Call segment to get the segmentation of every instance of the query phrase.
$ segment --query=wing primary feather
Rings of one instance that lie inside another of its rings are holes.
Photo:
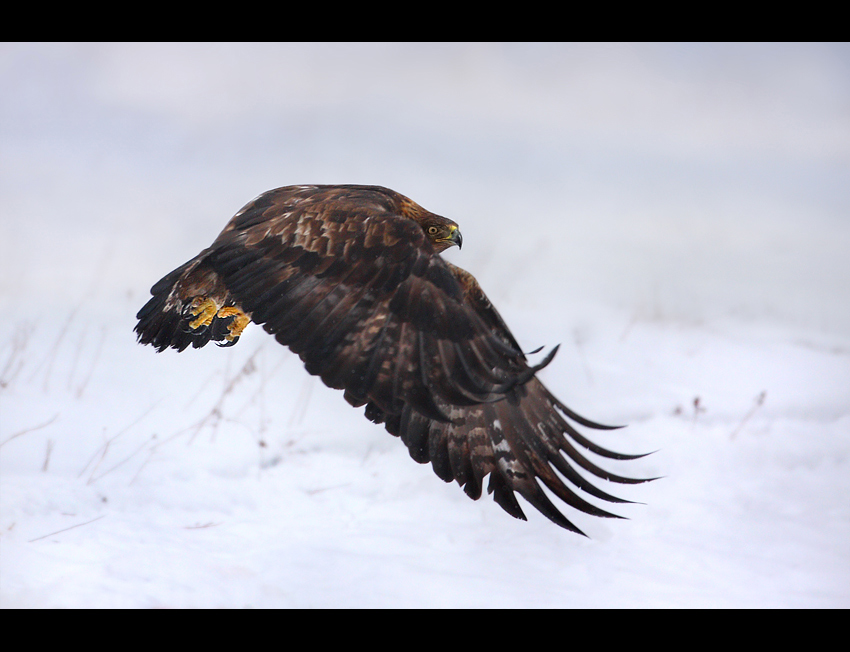
[[[450,369],[448,357],[453,359],[457,354],[457,346],[440,338],[437,342],[437,355],[439,359],[443,376],[449,389],[455,392],[449,397],[452,404],[469,406],[487,402],[493,402],[501,399],[501,396],[492,396],[485,390],[474,385],[470,386],[468,375],[460,376],[453,372],[455,365]]]
[[[539,371],[549,365],[554,358],[558,350],[560,345],[556,345],[539,364],[527,368],[523,373],[519,375],[514,385],[523,385],[535,375],[537,371]]]
[[[448,425],[440,424],[429,429],[428,436],[429,457],[434,471],[436,475],[446,482],[451,482],[454,478],[450,458],[447,436]]]
[[[484,373],[493,385],[491,391],[495,393],[503,393],[510,388],[510,380],[504,372],[500,375],[496,375],[496,371],[501,371],[486,361],[475,340],[469,340],[468,346],[478,364],[478,368]],[[472,376],[474,372],[462,348],[459,347],[460,360],[464,368],[468,375]]]
[[[512,489],[518,492],[546,517],[564,528],[581,533],[552,503],[535,480],[536,475],[564,501],[579,509],[593,513],[596,508],[569,491],[556,477],[549,466],[537,456],[529,444],[535,446],[539,445],[534,436],[529,437],[529,432],[523,432],[523,427],[528,428],[520,410],[513,404],[506,400],[494,406],[500,427],[491,433],[495,449],[501,450],[506,443],[508,447],[497,459]],[[601,515],[608,513],[600,509]]]
[[[624,461],[638,459],[658,451],[640,454],[626,454],[614,452],[604,448],[594,443],[582,435],[574,428],[569,424],[563,421],[564,430],[575,442],[594,453],[606,458]]]
[[[470,412],[466,419],[468,428],[466,436],[471,474],[470,480],[464,485],[464,490],[471,499],[476,500],[481,497],[483,478],[495,470],[492,447],[483,424],[483,409],[478,409]]]
[[[554,396],[547,390],[547,394],[549,398],[566,416],[580,424],[593,429],[606,430],[613,430],[622,428],[625,426],[610,426],[597,423],[583,417],[571,410]]]
[[[475,388],[477,392],[482,394],[494,392],[495,388],[494,383],[485,381],[477,373],[473,371],[469,364],[463,351],[461,344],[455,342],[453,345],[455,349],[455,359],[458,364],[457,368],[459,372],[462,372],[465,377],[465,381]]]
[[[632,478],[620,476],[609,472],[597,466],[588,460],[583,456],[568,442],[565,440],[561,442],[561,447],[574,462],[594,475],[605,480],[621,484],[639,484],[651,481],[659,478]]]
[[[569,489],[554,472],[549,463],[553,457],[552,453],[557,454],[557,449],[553,450],[549,443],[549,434],[546,430],[545,421],[534,419],[538,424],[538,429],[534,428],[526,413],[528,409],[534,410],[533,400],[525,401],[526,409],[514,409],[511,417],[515,417],[516,421],[514,428],[527,446],[525,456],[532,468],[536,476],[540,478],[549,489],[568,505],[585,513],[600,517],[613,518],[625,518],[600,508],[588,502]]]
[[[459,485],[463,487],[474,480],[474,473],[470,459],[469,448],[469,443],[465,433],[461,431],[458,427],[453,424],[445,427],[447,430],[446,435],[449,461],[452,474]]]
[[[581,490],[595,497],[612,503],[625,504],[635,504],[635,501],[628,500],[617,497],[601,490],[578,473],[563,456],[557,453],[554,453],[549,456],[550,461],[560,473]]]
[[[407,404],[402,411],[399,429],[399,433],[403,442],[407,447],[410,455],[412,459],[419,463],[425,463],[429,462],[428,421]]]
[[[488,493],[493,495],[494,501],[510,515],[520,520],[527,521],[527,518],[523,512],[513,492],[503,477],[497,469],[490,473],[490,478],[488,484]]]

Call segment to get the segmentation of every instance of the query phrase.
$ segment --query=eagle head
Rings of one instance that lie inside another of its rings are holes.
[[[457,224],[450,220],[435,215],[432,219],[422,225],[423,230],[437,253],[439,253],[455,245],[462,249],[463,238]]]

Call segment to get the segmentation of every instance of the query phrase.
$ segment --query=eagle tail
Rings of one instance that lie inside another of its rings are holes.
[[[137,312],[138,323],[134,329],[141,344],[150,344],[160,352],[170,347],[182,351],[191,346],[199,348],[212,341],[223,347],[235,345],[250,319],[232,300],[217,275],[199,257],[174,270],[159,281],[151,289],[152,298]]]

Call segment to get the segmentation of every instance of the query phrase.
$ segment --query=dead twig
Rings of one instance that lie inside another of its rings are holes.
[[[744,417],[740,423],[730,435],[730,439],[734,439],[738,432],[740,432],[749,420],[764,403],[766,396],[766,391],[762,391],[755,400],[755,404],[751,409]]]
[[[148,445],[148,441],[146,441],[129,455],[99,475],[95,479],[94,474],[103,458],[99,461],[97,466],[93,470],[86,484],[88,485],[96,482],[113,471],[126,463],[136,456],[136,455]]]
[[[267,383],[277,372],[289,358],[283,356],[276,365],[271,369],[263,373],[265,367],[261,367],[260,372],[259,386],[255,391],[241,407],[236,410],[236,413],[241,414],[247,411],[250,406],[256,403],[258,404],[259,418],[259,433],[265,432],[266,424],[265,413],[266,409],[265,404],[265,390]]]
[[[96,463],[90,474],[87,484],[91,484],[95,473],[107,454],[111,443],[138,423],[154,410],[160,401],[156,401],[143,413],[135,420],[126,426],[120,431],[111,437],[104,443],[102,447],[98,448],[78,475],[78,479],[84,474],[89,467],[97,458],[100,452],[100,458]],[[104,475],[103,473],[98,479]]]
[[[67,388],[68,392],[72,390],[74,376],[77,368],[88,332],[88,328],[83,328],[80,334],[80,336],[68,374]]]
[[[706,408],[702,407],[700,396],[696,396],[693,401],[694,411],[693,422],[692,426],[696,425],[697,418],[700,413],[706,412]]]
[[[58,417],[60,413],[56,413],[53,417],[46,422],[37,426],[25,429],[14,434],[4,441],[0,443],[0,447],[4,446],[5,444],[14,439],[30,432],[41,429],[48,426],[54,422]]]
[[[71,310],[55,341],[48,354],[36,368],[30,378],[30,382],[36,377],[43,366],[47,363],[47,367],[44,374],[44,381],[43,390],[46,394],[49,388],[49,381],[53,365],[62,342],[68,332],[69,328],[81,306],[77,306]]]
[[[101,337],[93,357],[92,362],[85,377],[79,386],[77,387],[75,395],[77,399],[82,398],[84,392],[92,376],[97,363],[101,354],[106,337],[106,333],[107,331],[104,325],[101,330]]]
[[[12,339],[12,344],[9,356],[0,372],[0,389],[7,387],[15,377],[19,374],[23,367],[24,363],[22,355],[27,343],[30,333],[35,329],[31,326],[24,324],[17,327]]]
[[[101,519],[107,515],[102,515],[89,521],[71,526],[33,539],[27,542],[30,543],[38,541],[55,535],[63,532],[90,524]]]
[[[139,476],[144,468],[145,468],[152,458],[154,454],[154,449],[149,449],[148,453],[148,457],[144,461],[137,470],[133,477],[127,485],[132,485],[136,480]],[[150,439],[156,439],[155,435]]]
[[[622,333],[620,337],[620,342],[624,342],[629,335],[632,329],[641,319],[641,314],[643,311],[641,307],[638,307],[633,313],[631,318],[629,322]]]
[[[221,522],[215,523],[217,522],[209,522],[204,524],[198,524],[191,526],[184,526],[183,529],[191,530],[198,529],[204,529],[217,526],[222,524]]]
[[[47,439],[47,446],[45,458],[42,469],[42,472],[46,472],[48,469],[49,462],[53,446],[54,443],[52,439]]]
[[[212,421],[213,435],[214,438],[218,425],[223,417],[223,407],[227,396],[231,394],[236,386],[246,377],[255,372],[257,368],[254,361],[256,357],[265,345],[260,345],[245,362],[237,373],[228,380],[225,374],[225,384],[218,399],[208,414],[195,424],[194,431],[189,440],[190,444],[208,422]]]

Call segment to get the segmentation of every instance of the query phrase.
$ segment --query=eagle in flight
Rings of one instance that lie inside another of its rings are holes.
[[[580,417],[551,394],[535,374],[554,358],[557,346],[537,364],[530,364],[505,323],[471,274],[444,260],[439,253],[463,242],[457,223],[426,210],[403,195],[384,187],[355,185],[297,185],[267,191],[242,208],[207,249],[157,282],[151,289],[152,298],[138,311],[137,340],[158,350],[199,348],[211,341],[232,347],[252,320],[301,357],[307,371],[332,388],[344,390],[344,398],[354,407],[365,406],[365,416],[405,442],[414,461],[432,464],[435,473],[446,482],[456,480],[470,498],[479,499],[485,476],[489,476],[487,492],[512,516],[525,520],[516,492],[557,525],[584,534],[559,511],[537,482],[538,478],[559,499],[582,512],[601,517],[619,517],[588,502],[567,485],[566,481],[593,497],[614,503],[625,502],[593,486],[575,467],[610,482],[632,484],[648,481],[615,475],[597,466],[576,449],[576,444],[603,457],[626,461],[643,456],[614,453],[589,441],[567,419],[593,429],[614,429]]]

